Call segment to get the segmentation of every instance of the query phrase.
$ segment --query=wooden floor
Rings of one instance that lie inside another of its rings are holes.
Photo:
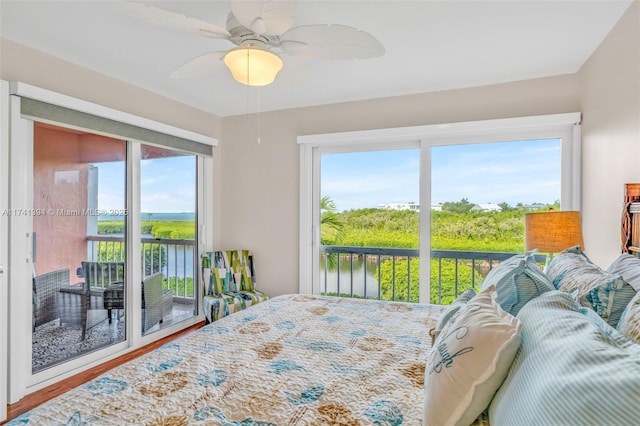
[[[183,330],[121,356],[88,370],[49,386],[27,396],[15,403],[7,406],[8,421],[57,396],[84,383],[93,379],[111,369],[151,351],[180,336],[184,335],[203,326],[205,322],[201,322]]]

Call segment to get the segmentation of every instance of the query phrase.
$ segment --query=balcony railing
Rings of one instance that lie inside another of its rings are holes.
[[[419,249],[328,246],[321,246],[321,294],[411,302],[418,302],[419,288]],[[444,304],[450,303],[461,293],[470,288],[478,290],[481,282],[489,271],[498,263],[518,253],[442,250],[431,250],[431,270],[430,285],[431,303]],[[544,264],[546,255],[535,255],[536,262]]]
[[[195,250],[195,240],[141,238],[141,256],[143,275],[147,276],[157,272],[163,272],[167,288],[173,292],[174,298],[194,299],[194,286],[197,268]],[[125,261],[125,244],[124,237],[106,236],[87,236],[88,261],[107,261],[112,262]]]

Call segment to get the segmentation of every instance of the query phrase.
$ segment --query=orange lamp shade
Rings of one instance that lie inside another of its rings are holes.
[[[525,246],[526,250],[531,250],[536,249],[542,253],[557,253],[567,248],[579,245],[584,251],[584,245],[581,227],[580,211],[568,211],[552,212],[543,212],[529,213],[525,214]]]

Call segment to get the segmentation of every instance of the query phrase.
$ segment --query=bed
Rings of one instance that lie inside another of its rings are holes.
[[[422,416],[425,361],[431,347],[429,332],[446,307],[437,305],[399,303],[302,295],[288,295],[276,297],[214,322],[184,337],[117,368],[96,379],[54,399],[14,420],[15,424],[124,424],[167,425],[215,424],[226,425],[297,425],[420,424]]]
[[[225,317],[123,365],[12,420],[9,425],[93,424],[265,426],[340,425],[348,426],[451,425],[531,426],[584,425],[628,426],[637,424],[640,411],[640,259],[623,252],[606,271],[591,262],[578,245],[557,254],[543,272],[535,261],[535,251],[515,255],[490,270],[477,291],[469,289],[448,306],[303,295],[281,295]]]

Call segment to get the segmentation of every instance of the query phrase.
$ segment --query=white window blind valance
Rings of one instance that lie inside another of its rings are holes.
[[[21,97],[20,112],[23,117],[52,124],[58,124],[77,129],[89,131],[121,139],[138,141],[190,153],[211,157],[213,146],[217,145],[216,139],[184,130],[115,110],[20,83],[13,83],[11,93]]]

